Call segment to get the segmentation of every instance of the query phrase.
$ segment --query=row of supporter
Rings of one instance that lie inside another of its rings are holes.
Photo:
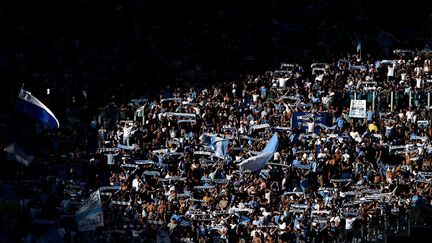
[[[373,110],[368,110],[363,118],[350,117],[350,102],[340,98],[342,105],[334,103],[337,96],[358,90],[363,84],[384,85],[399,87],[402,82],[396,83],[400,70],[409,66],[402,59],[395,61],[380,61],[381,66],[339,61],[339,66],[313,64],[312,78],[307,78],[304,86],[300,85],[308,75],[298,66],[281,65],[281,69],[241,82],[231,82],[228,87],[216,86],[200,90],[193,87],[183,94],[180,89],[173,92],[173,97],[150,101],[137,109],[139,115],[132,126],[118,126],[117,136],[109,144],[134,144],[138,150],[143,149],[148,151],[144,158],[153,161],[151,173],[138,165],[133,171],[126,171],[126,182],[118,182],[127,190],[119,193],[120,200],[126,200],[134,213],[167,222],[173,227],[193,227],[202,222],[210,229],[216,229],[221,239],[228,239],[228,232],[244,223],[252,239],[257,231],[265,240],[270,234],[263,227],[276,229],[280,235],[307,239],[310,228],[331,226],[330,217],[332,211],[347,222],[345,227],[337,226],[349,232],[354,219],[365,223],[369,221],[377,210],[383,212],[392,207],[408,209],[415,193],[428,185],[428,174],[422,173],[423,161],[429,159],[430,144],[427,135],[428,121],[420,120],[412,109],[400,114],[386,114],[385,118]],[[272,153],[272,162],[249,171],[243,171],[242,162],[261,154],[266,142],[276,130],[279,134],[278,150]],[[143,206],[142,192],[150,198],[149,214]],[[342,85],[334,81],[338,75],[345,75],[347,82]],[[414,191],[405,187],[413,178],[417,183]],[[419,67],[417,55],[414,67],[418,73]],[[379,76],[383,68],[387,68],[387,75]],[[233,218],[236,226],[226,226]],[[157,212],[165,203],[167,209]],[[280,225],[288,224],[290,231]],[[365,188],[352,190],[351,186]],[[181,237],[170,231],[172,237]],[[140,131],[143,136],[133,136]],[[286,217],[277,217],[278,212]],[[377,213],[378,218],[386,213]],[[326,191],[319,188],[330,187]],[[247,221],[253,225],[249,229]],[[133,132],[125,131],[131,127]]]
[[[172,241],[201,242],[208,240],[271,242],[309,241],[330,238],[336,240],[348,240],[355,238],[374,240],[385,239],[387,221],[392,218],[392,231],[407,232],[408,221],[417,224],[429,223],[431,204],[430,121],[428,111],[401,104],[400,109],[394,112],[388,105],[385,112],[377,111],[367,99],[354,106],[352,101],[365,87],[376,92],[380,89],[427,89],[429,82],[418,83],[400,82],[402,69],[411,74],[421,71],[417,76],[428,78],[428,52],[420,55],[404,55],[394,61],[360,60],[355,55],[327,64],[314,64],[310,73],[297,65],[282,64],[280,69],[220,84],[170,88],[156,99],[136,99],[118,109],[111,103],[89,127],[89,141],[96,141],[96,149],[92,151],[92,143],[71,152],[69,159],[78,165],[83,164],[88,172],[72,171],[58,182],[72,176],[76,183],[80,181],[89,182],[84,190],[61,190],[65,215],[80,212],[77,217],[78,229],[71,225],[67,228],[84,237],[112,237],[118,233],[130,238],[168,239]],[[92,213],[80,204],[98,191]],[[96,213],[103,219],[95,221]]]

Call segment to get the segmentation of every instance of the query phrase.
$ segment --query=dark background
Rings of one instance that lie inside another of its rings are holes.
[[[43,101],[51,103],[51,107],[59,113],[82,106],[85,101],[81,91],[87,91],[87,103],[90,108],[102,106],[115,94],[118,103],[127,102],[130,98],[158,93],[160,88],[169,84],[175,85],[181,82],[208,83],[239,78],[246,73],[259,73],[277,66],[281,61],[307,63],[314,61],[329,61],[347,52],[354,52],[358,41],[362,42],[362,55],[370,54],[379,58],[395,48],[422,48],[430,41],[432,21],[429,8],[420,1],[374,1],[370,0],[296,1],[275,0],[254,2],[217,0],[209,1],[187,0],[182,1],[120,0],[68,0],[24,1],[2,1],[0,12],[0,77],[5,87],[0,90],[2,112],[10,111],[22,84]],[[51,96],[45,95],[48,87],[51,91]],[[192,70],[196,75],[189,75]]]

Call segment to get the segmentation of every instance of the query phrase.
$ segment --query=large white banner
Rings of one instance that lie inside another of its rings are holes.
[[[75,215],[78,226],[79,231],[88,231],[93,230],[100,226],[104,226],[102,206],[101,203],[100,191],[98,190],[91,194],[89,198],[85,201],[77,211]]]
[[[240,163],[239,162],[239,166],[250,171],[256,171],[260,169],[272,158],[278,147],[278,133],[276,132],[269,141],[265,148],[257,155],[248,158]]]
[[[366,116],[366,100],[351,100],[350,111],[349,116],[355,118],[365,118]]]

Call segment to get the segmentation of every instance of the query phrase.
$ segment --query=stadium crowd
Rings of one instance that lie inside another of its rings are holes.
[[[71,120],[56,133],[49,136],[54,149],[32,164],[35,171],[27,173],[54,175],[34,181],[21,181],[22,197],[20,208],[26,212],[32,225],[56,225],[55,236],[71,242],[89,241],[112,242],[123,240],[134,242],[294,242],[381,241],[390,232],[396,234],[406,232],[410,224],[426,224],[431,222],[431,156],[429,103],[430,71],[430,54],[429,50],[419,51],[397,50],[393,55],[398,58],[387,60],[374,60],[371,56],[362,57],[357,53],[344,56],[332,63],[315,63],[308,67],[285,63],[278,69],[217,84],[180,85],[163,89],[158,98],[136,98],[125,104],[110,103],[86,126],[79,126]],[[99,192],[103,216],[103,226],[87,231],[80,232],[75,218],[80,205],[94,192]],[[269,162],[258,171],[250,171],[239,166],[242,161],[260,153],[272,135],[278,132],[278,149]],[[364,118],[352,117],[350,102],[355,99],[365,101]],[[37,227],[33,227],[23,238],[27,243],[35,240]],[[207,138],[228,141],[226,147],[217,146]]]
[[[0,78],[9,84],[23,83],[61,118],[60,129],[40,139],[41,152],[28,167],[7,160],[4,152],[0,161],[0,241],[46,242],[210,242],[274,242],[383,240],[389,234],[406,234],[410,224],[431,224],[430,171],[430,52],[399,50],[390,55],[387,47],[397,45],[416,46],[427,42],[432,21],[427,9],[411,2],[341,1],[294,2],[273,1],[260,4],[231,1],[83,1],[61,1],[5,2],[0,13]],[[3,85],[0,102],[0,144],[4,145],[15,132],[5,122],[15,103],[17,85]],[[80,231],[77,211],[99,191],[104,227],[96,227],[102,222],[88,222],[97,229]],[[257,155],[276,131],[279,139],[278,151],[260,171],[249,171],[237,166],[246,159]],[[351,99],[366,100],[366,118],[350,117]],[[302,64],[283,63],[278,70],[255,73],[288,56]],[[354,49],[359,40],[371,54],[357,53],[336,56],[341,52]],[[208,137],[229,142],[225,150],[208,141]],[[302,67],[311,60],[326,62]],[[107,105],[98,115],[92,108]],[[150,95],[125,102],[141,93]],[[157,86],[171,84],[159,92]],[[108,105],[112,93],[117,95]]]

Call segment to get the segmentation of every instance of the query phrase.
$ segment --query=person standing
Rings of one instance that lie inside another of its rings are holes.
[[[367,113],[367,121],[368,123],[372,123],[373,119],[374,121],[375,116],[375,112],[373,111],[371,106],[369,106],[366,115]]]
[[[102,147],[103,142],[106,140],[106,129],[104,127],[100,127],[99,131],[98,129],[97,141],[98,139],[98,144],[99,148]]]

